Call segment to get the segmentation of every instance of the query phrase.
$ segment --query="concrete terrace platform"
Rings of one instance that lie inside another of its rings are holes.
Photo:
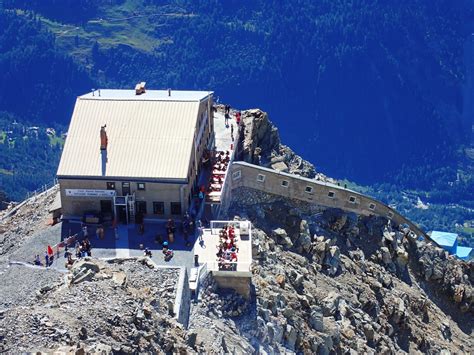
[[[146,223],[144,235],[138,234],[138,225],[117,225],[117,234],[112,227],[106,227],[104,239],[96,237],[96,226],[88,225],[88,237],[92,246],[92,257],[99,258],[121,258],[143,256],[145,247],[152,251],[152,260],[159,266],[183,266],[189,269],[193,266],[194,255],[193,248],[195,239],[193,234],[189,236],[190,246],[186,246],[179,224],[175,235],[175,242],[168,244],[174,253],[173,259],[165,262],[161,244],[154,241],[157,235],[166,235],[165,221],[160,223]],[[64,241],[70,236],[77,234],[79,242],[84,239],[80,223],[63,222],[38,233],[32,237],[30,242],[13,254],[11,260],[32,263],[35,254],[39,254],[43,264],[44,262],[44,254],[48,245],[52,246]],[[55,257],[52,267],[61,270],[65,270],[64,248],[60,248],[59,257]],[[74,243],[70,250],[74,253]]]
[[[247,235],[241,235],[238,222],[229,221],[220,223],[231,223],[236,225],[235,234],[237,242],[236,243],[239,249],[237,253],[238,261],[235,263],[236,267],[233,271],[225,270],[220,270],[218,263],[217,253],[219,248],[219,235],[220,227],[203,229],[202,241],[197,240],[194,249],[195,254],[198,255],[200,264],[207,264],[207,271],[211,271],[214,274],[222,274],[230,276],[235,273],[235,276],[250,276],[250,269],[252,261],[252,251],[251,232]],[[216,223],[216,221],[212,221],[211,224]]]

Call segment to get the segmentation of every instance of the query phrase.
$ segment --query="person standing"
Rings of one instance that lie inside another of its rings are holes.
[[[84,237],[88,237],[88,229],[86,224],[83,224],[82,230],[83,234]]]
[[[49,256],[47,252],[46,251],[44,256],[45,260],[45,267],[49,267]]]
[[[199,242],[203,242],[203,224],[201,220],[199,219],[197,222],[197,226],[198,238]]]

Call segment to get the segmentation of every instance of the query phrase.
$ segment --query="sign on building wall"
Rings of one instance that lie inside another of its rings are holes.
[[[115,196],[115,190],[110,190],[88,189],[65,189],[66,196],[73,197],[111,197]]]

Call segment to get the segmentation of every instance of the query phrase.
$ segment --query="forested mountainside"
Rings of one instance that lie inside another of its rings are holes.
[[[460,144],[467,142],[469,124],[462,116],[462,86],[464,78],[463,48],[472,14],[471,1],[433,1],[422,0],[398,2],[386,1],[310,1],[282,2],[265,0],[249,1],[141,1],[137,0],[91,1],[40,1],[6,0],[4,8],[28,10],[57,35],[57,49],[74,55],[75,59],[88,68],[91,79],[102,86],[130,87],[136,80],[145,80],[155,87],[192,88],[211,88],[234,106],[251,107],[258,106],[268,111],[281,129],[283,137],[306,157],[331,174],[371,183],[396,174],[403,165],[409,167],[436,163],[440,166],[451,163]],[[71,68],[63,81],[65,86],[84,87],[85,80]],[[65,122],[68,118],[67,110],[56,110],[62,116],[51,118]],[[72,64],[59,62],[55,67],[59,70]],[[59,72],[49,79],[62,77]]]
[[[30,0],[4,0],[0,16],[0,68],[5,79],[0,85],[0,109],[14,115],[20,121],[38,122],[57,128],[68,124],[75,96],[96,87],[130,88],[138,81],[145,80],[152,88],[212,89],[221,100],[243,109],[259,107],[268,112],[279,128],[284,142],[329,175],[375,186],[375,191],[400,198],[400,190],[421,191],[429,198],[443,196],[438,203],[459,203],[457,196],[472,204],[474,154],[467,154],[471,118],[463,112],[466,98],[462,88],[466,82],[465,43],[471,37],[474,1],[422,0],[383,1],[305,0],[286,2],[263,0]]]

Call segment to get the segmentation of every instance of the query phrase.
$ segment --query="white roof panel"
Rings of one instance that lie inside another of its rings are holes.
[[[92,99],[81,97],[77,99],[57,174],[60,177],[68,176],[101,177],[118,177],[152,179],[187,179],[200,101],[188,101],[120,99],[104,99],[103,90],[100,98]],[[109,146],[106,152],[100,150],[100,129],[105,123]]]
[[[103,89],[102,89],[80,96],[81,99],[102,100],[117,100],[150,101],[200,101],[207,98],[213,92],[205,91],[193,91],[171,90],[171,95],[168,94],[168,90],[146,90],[146,92],[140,95],[136,95],[134,90]]]

